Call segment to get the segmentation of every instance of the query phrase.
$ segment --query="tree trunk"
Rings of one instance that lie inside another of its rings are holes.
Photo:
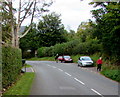
[[[9,2],[8,6],[9,8],[9,14],[11,17],[11,22],[10,20],[11,24],[11,29],[12,41],[12,46],[15,46],[15,37],[14,33],[15,35],[14,26],[13,14],[12,7],[12,2]]]

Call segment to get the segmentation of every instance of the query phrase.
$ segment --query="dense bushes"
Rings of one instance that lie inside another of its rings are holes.
[[[85,42],[81,42],[80,40],[74,40],[66,43],[58,44],[54,45],[56,46],[47,47],[43,47],[38,49],[38,57],[54,56],[58,53],[60,55],[68,55],[66,54],[70,55],[83,54],[89,54],[87,55],[93,54],[97,52],[100,52],[101,50],[101,44],[99,44],[99,41],[95,39],[90,40]]]
[[[103,70],[101,73],[107,77],[113,79],[111,80],[115,80],[119,82],[120,82],[120,73],[119,75],[120,71],[120,70],[110,70],[106,69],[108,70]]]
[[[4,46],[2,48],[2,76],[3,74],[2,79],[2,84],[3,88],[5,88],[10,85],[14,82],[15,82],[17,78],[20,73],[22,65],[22,60],[21,62],[22,58],[21,60],[22,56],[21,55],[21,50],[16,48],[11,47],[9,46],[10,47]]]

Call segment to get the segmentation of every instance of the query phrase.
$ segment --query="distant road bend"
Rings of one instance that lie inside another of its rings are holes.
[[[112,97],[119,97],[118,94],[118,83],[107,78],[97,73],[86,70],[79,67],[78,69],[77,64],[73,63],[57,63],[54,61],[27,61],[27,64],[29,64],[33,66],[33,70],[34,69],[36,74],[31,91],[31,95],[100,95],[97,97],[105,97],[103,96]],[[112,96],[107,96],[107,95],[111,95]]]

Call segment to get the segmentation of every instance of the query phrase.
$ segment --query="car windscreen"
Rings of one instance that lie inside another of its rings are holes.
[[[70,56],[64,56],[64,58],[70,58]]]
[[[88,57],[82,57],[84,58],[80,58],[84,61],[90,61],[92,59]]]

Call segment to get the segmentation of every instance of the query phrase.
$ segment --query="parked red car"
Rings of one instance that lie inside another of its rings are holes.
[[[64,62],[73,62],[72,58],[70,56],[66,55],[62,56],[59,56],[58,59],[59,61]]]

